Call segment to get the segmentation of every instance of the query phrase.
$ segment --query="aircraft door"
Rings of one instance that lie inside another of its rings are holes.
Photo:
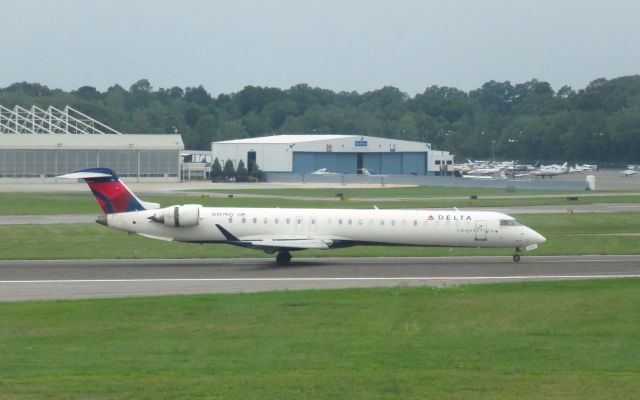
[[[483,220],[479,220],[475,222],[475,240],[478,241],[486,241],[487,239],[487,221]]]
[[[309,229],[310,233],[314,233],[317,232],[317,217],[314,216],[309,218]]]
[[[295,229],[296,233],[302,233],[303,231],[303,227],[304,221],[302,216],[297,216],[296,219],[296,225]]]

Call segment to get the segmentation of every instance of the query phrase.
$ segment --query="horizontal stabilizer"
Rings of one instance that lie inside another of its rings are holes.
[[[78,171],[80,172],[76,172],[57,176],[58,178],[71,179],[83,179],[102,178],[113,177],[111,176],[113,175],[99,172],[92,172]]]

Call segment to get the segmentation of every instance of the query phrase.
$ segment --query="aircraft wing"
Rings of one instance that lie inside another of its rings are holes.
[[[247,240],[241,241],[250,247],[265,250],[276,250],[285,248],[288,249],[297,249],[301,250],[306,249],[328,249],[331,242],[327,243],[326,241],[316,238],[293,239],[279,238],[267,238],[256,240]]]
[[[237,237],[217,223],[216,226],[227,239],[227,243],[243,247],[255,248],[265,250],[293,249],[297,250],[310,249],[327,249],[334,243],[330,240],[310,237],[298,236],[286,236],[266,235],[259,237]]]

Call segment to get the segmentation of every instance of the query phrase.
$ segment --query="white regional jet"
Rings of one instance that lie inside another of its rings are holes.
[[[515,248],[513,260],[519,262],[521,249],[532,250],[546,240],[542,235],[523,225],[510,216],[496,212],[447,210],[315,209],[207,207],[194,204],[178,205],[162,208],[157,204],[145,202],[136,197],[110,168],[89,168],[76,172],[60,176],[61,178],[84,179],[97,199],[105,214],[98,217],[96,222],[117,229],[156,239],[194,243],[223,243],[262,250],[270,254],[277,253],[276,262],[280,265],[287,265],[291,259],[290,251],[309,249],[323,249],[365,245],[410,245],[415,246]]]

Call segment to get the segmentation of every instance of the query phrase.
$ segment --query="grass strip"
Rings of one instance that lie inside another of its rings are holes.
[[[447,208],[524,206],[547,205],[566,205],[567,210],[576,205],[614,203],[640,203],[640,196],[633,195],[625,196],[578,196],[578,200],[567,200],[567,196],[523,198],[479,198],[475,200],[461,198],[449,199],[414,199],[389,201],[382,198],[378,200],[364,201],[355,199],[348,201],[338,201],[334,196],[324,199],[312,200],[281,198],[258,198],[226,197],[208,198],[204,196],[185,193],[181,196],[142,196],[143,200],[160,203],[164,207],[176,204],[197,204],[214,207],[270,207],[293,208],[373,208],[375,204],[380,208]],[[0,215],[37,215],[60,214],[98,214],[102,212],[92,194],[88,191],[84,193],[67,194],[53,193],[0,193]]]
[[[223,189],[203,189],[198,192],[225,194],[262,195],[271,196],[294,197],[318,197],[335,198],[338,193],[353,199],[368,198],[395,198],[436,199],[462,197],[467,198],[472,195],[480,197],[517,197],[540,196],[561,197],[572,196],[597,195],[613,196],[621,194],[627,196],[640,196],[639,191],[627,190],[610,190],[591,192],[580,190],[516,189],[506,183],[504,188],[454,187],[423,186],[403,187],[378,187],[364,188],[344,187],[322,188],[307,187],[289,188],[258,188],[252,189],[227,187]]]
[[[129,399],[260,399],[264,398],[295,399],[447,398],[452,399],[591,399],[636,398],[640,390],[640,279],[521,283],[461,286],[442,288],[416,287],[283,292],[231,295],[214,295],[43,302],[5,303],[0,308],[0,398]]]

